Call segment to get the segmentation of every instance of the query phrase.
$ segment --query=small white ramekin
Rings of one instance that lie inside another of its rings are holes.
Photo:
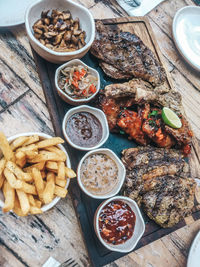
[[[18,134],[8,138],[8,142],[10,143],[16,139],[17,138],[21,136],[28,136],[37,135],[42,139],[40,140],[52,138],[52,136],[43,133],[33,132],[28,132],[26,133]],[[53,206],[57,204],[57,202],[62,198],[58,197],[56,197],[48,204],[46,204],[41,207],[41,209],[43,212],[47,211],[53,207]],[[58,145],[57,146],[66,154],[67,158],[66,163],[68,168],[71,168],[71,164],[68,153],[67,152],[64,147],[60,144]],[[0,190],[0,207],[2,208],[4,205],[4,198],[2,190]],[[65,187],[67,189],[69,185],[70,181],[70,179],[67,179],[67,183]]]
[[[112,197],[119,193],[120,190],[124,182],[126,173],[126,170],[122,162],[121,161],[114,152],[109,149],[105,149],[103,148],[101,149],[97,149],[89,152],[85,154],[85,155],[81,160],[79,163],[77,170],[77,180],[80,187],[83,192],[89,196],[96,199],[104,199]],[[88,156],[92,155],[95,154],[104,154],[108,156],[116,163],[118,170],[118,182],[113,189],[109,192],[103,195],[96,195],[89,192],[84,186],[81,180],[81,168],[84,161]]]
[[[114,197],[109,199],[100,204],[95,213],[94,220],[94,228],[97,236],[101,243],[109,250],[123,253],[127,253],[133,250],[144,233],[145,229],[145,224],[139,208],[135,201],[127,197],[121,196],[116,196]],[[134,231],[132,237],[125,242],[125,243],[117,245],[110,244],[108,243],[101,237],[99,227],[99,216],[103,208],[109,203],[114,200],[117,201],[117,200],[122,201],[129,205],[136,217],[135,226]]]
[[[66,102],[72,105],[76,105],[75,106],[87,103],[93,99],[96,96],[100,89],[100,79],[98,71],[88,66],[80,60],[78,59],[74,59],[62,65],[58,68],[57,69],[55,75],[55,84],[57,92],[62,99]],[[60,88],[58,84],[58,80],[60,73],[60,71],[66,67],[70,67],[77,66],[80,65],[81,65],[89,70],[89,72],[97,78],[97,82],[96,91],[93,95],[87,98],[75,99],[71,97]]]
[[[104,144],[107,140],[109,136],[109,131],[107,119],[104,113],[99,109],[91,107],[86,105],[82,105],[71,109],[66,113],[63,120],[62,127],[63,134],[67,142],[73,147],[79,150],[86,151],[93,150],[98,148]],[[102,137],[99,143],[96,145],[92,147],[85,147],[79,146],[73,143],[68,136],[66,132],[66,128],[68,119],[74,114],[80,112],[86,112],[90,113],[96,117],[100,122],[102,126]]]

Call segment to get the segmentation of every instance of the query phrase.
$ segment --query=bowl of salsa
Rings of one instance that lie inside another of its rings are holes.
[[[100,80],[99,73],[94,69],[88,66],[79,59],[74,59],[62,65],[56,70],[55,77],[55,84],[57,92],[62,99],[66,102],[70,104],[75,106],[88,103],[96,96],[99,91],[100,87]]]
[[[141,238],[144,233],[145,229],[145,224],[143,219],[139,208],[135,201],[127,197],[121,196],[116,196],[103,202],[97,209],[94,218],[94,228],[97,236],[99,240],[107,249],[123,253],[127,253],[133,250]]]

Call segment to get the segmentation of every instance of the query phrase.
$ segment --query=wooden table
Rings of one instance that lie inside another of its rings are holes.
[[[69,195],[66,199],[62,200],[50,211],[42,215],[19,218],[13,214],[3,214],[0,210],[0,266],[10,267],[31,266],[41,266],[51,255],[61,262],[72,256],[83,267],[90,266],[87,254],[70,197]],[[38,76],[28,40],[26,36],[24,26],[20,26],[7,31],[0,31],[0,129],[8,136],[23,132],[34,131],[44,132],[53,135],[53,129]],[[197,139],[200,140],[200,114],[199,110],[200,100],[200,83],[199,74],[186,64],[174,46],[171,30],[173,18],[177,10],[186,5],[195,5],[191,0],[169,0],[164,2],[147,15],[161,49],[168,70],[171,74],[173,85],[182,94],[184,107]],[[185,266],[190,245],[195,235],[200,229],[200,221],[193,222],[192,218],[188,218],[189,225],[142,248],[108,265],[114,267],[120,266],[165,267],[180,267]],[[89,8],[95,18],[108,18],[127,15],[114,1],[102,0],[77,0]]]

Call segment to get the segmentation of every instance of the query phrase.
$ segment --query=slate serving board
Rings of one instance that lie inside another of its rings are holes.
[[[72,179],[70,186],[70,190],[74,205],[80,225],[90,258],[92,266],[100,267],[113,261],[125,255],[125,254],[109,251],[99,242],[95,234],[93,226],[93,219],[95,211],[98,206],[102,201],[92,199],[85,195],[79,188],[75,179]],[[44,92],[47,104],[55,132],[56,135],[63,137],[62,130],[62,121],[65,114],[72,107],[61,99],[56,92],[54,82],[55,69],[59,66],[46,61],[33,51],[33,53]],[[127,18],[122,18],[103,20],[103,23],[114,29],[119,28],[124,31],[128,31],[137,34],[143,41],[155,54],[158,60],[163,63],[160,51],[153,34],[150,26],[146,18],[142,17],[132,18],[134,17],[125,17]],[[169,229],[164,229],[157,225],[144,214],[143,215],[146,226],[145,233],[135,249],[137,249],[154,241],[187,224],[191,220],[184,220],[174,227]],[[117,134],[110,134],[108,141],[102,146],[112,149],[120,158],[120,154],[123,149],[137,146],[133,141],[128,140],[126,136]],[[106,76],[98,65],[98,61],[89,53],[81,59],[88,65],[98,70],[101,78],[101,88],[104,88],[107,84],[116,82]],[[85,153],[74,149],[65,143],[65,146],[70,156],[73,168],[76,169],[79,161]],[[200,206],[197,201],[192,216],[192,221],[196,220],[200,218]],[[195,158],[199,148],[196,141],[193,146],[191,160]],[[172,87],[168,73],[168,86]]]

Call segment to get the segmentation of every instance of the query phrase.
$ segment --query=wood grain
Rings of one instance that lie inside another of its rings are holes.
[[[26,218],[22,221],[10,215],[0,213],[0,231],[4,230],[0,242],[0,266],[12,267],[31,266],[31,267],[40,266],[46,261],[49,256],[53,256],[59,260],[64,261],[68,255],[72,255],[80,264],[80,266],[90,266],[88,261],[86,249],[82,240],[80,230],[77,224],[77,220],[72,205],[70,197],[58,203],[52,213],[48,213],[41,216],[45,218],[45,223],[53,232],[56,237],[60,238],[60,242],[58,246],[53,246],[52,250],[44,247],[51,247],[53,238],[50,232],[43,227],[33,228],[34,235],[30,238],[26,229],[30,223],[37,220],[36,216]],[[10,90],[12,95],[8,96],[9,106],[5,106],[0,105],[0,130],[4,130],[7,136],[20,132],[30,131],[43,131],[49,133],[53,131],[43,93],[36,70],[28,40],[23,25],[7,31],[0,31],[0,59],[11,71],[7,80],[12,83],[15,88],[17,83],[20,87],[19,92],[24,90],[24,95],[15,91]],[[182,7],[188,5],[194,5],[193,0],[169,0],[164,2],[148,14],[149,19],[164,58],[167,68],[171,73],[173,86],[179,90],[183,96],[183,101],[186,112],[198,140],[200,139],[200,122],[199,118],[200,86],[199,74],[194,71],[181,57],[175,47],[172,39],[171,30],[172,20],[177,10]],[[188,251],[195,234],[200,230],[199,220],[157,241],[134,252],[107,266],[108,267],[126,266],[135,267],[150,267],[186,266]],[[88,7],[93,14],[95,18],[112,18],[127,14],[119,8],[115,1],[90,0],[78,1]],[[62,231],[56,226],[57,222],[52,219],[52,215],[57,216],[62,222]],[[37,105],[33,104],[29,93],[34,94],[34,101]],[[23,102],[27,94],[26,109],[23,108]],[[1,65],[0,72],[5,74],[4,66]],[[26,116],[26,110],[36,110],[33,112],[29,112]],[[0,92],[6,89],[1,84]],[[68,232],[68,224],[73,224]],[[38,117],[32,113],[41,115]],[[198,164],[193,161],[195,167]],[[63,232],[67,233],[63,238]],[[18,241],[14,242],[16,236]],[[32,122],[29,127],[29,120]],[[37,248],[36,240],[39,244]],[[42,121],[39,119],[42,115]]]

